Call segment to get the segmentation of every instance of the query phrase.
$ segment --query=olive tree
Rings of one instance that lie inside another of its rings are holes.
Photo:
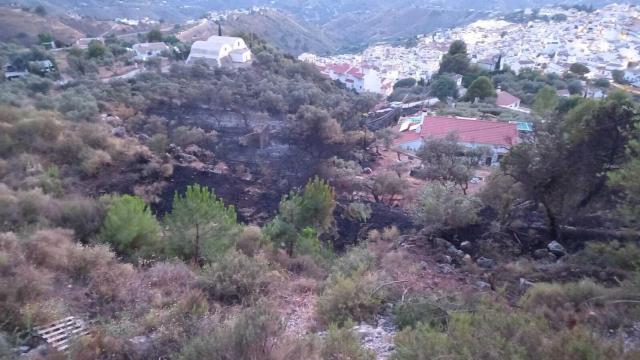
[[[411,213],[414,220],[421,225],[435,229],[444,228],[459,228],[479,222],[478,213],[481,208],[481,203],[477,198],[459,193],[452,184],[428,183],[422,192],[413,204]]]

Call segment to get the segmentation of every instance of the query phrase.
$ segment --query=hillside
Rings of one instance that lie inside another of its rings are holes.
[[[256,0],[225,1],[221,0],[169,0],[160,2],[145,0],[130,1],[104,0],[20,0],[13,2],[2,0],[0,2],[24,4],[31,6],[42,3],[48,11],[58,14],[69,12],[104,20],[112,20],[118,17],[140,19],[145,17],[177,23],[199,18],[210,11],[227,10],[260,6],[267,6],[282,11],[287,14],[271,11],[261,16],[241,16],[230,25],[232,29],[240,29],[245,32],[253,31],[285,50],[296,54],[308,50],[324,53],[328,51],[347,51],[361,48],[373,42],[403,39],[434,30],[461,25],[494,12],[507,12],[526,7],[538,7],[545,4],[568,3],[572,4],[579,3],[597,6],[614,2],[610,0],[591,1],[521,0],[494,0],[484,1],[464,0],[453,3],[441,0],[401,0],[393,1],[371,0],[282,0],[278,1]],[[629,0],[637,4],[639,0]]]
[[[110,28],[108,24],[74,19],[68,17],[48,16],[40,16],[34,13],[12,8],[0,7],[0,41],[6,41],[18,39],[23,43],[27,44],[36,42],[38,34],[45,33],[50,34],[56,39],[67,44],[71,44],[80,38],[93,35],[97,35]]]
[[[223,34],[228,35],[251,32],[283,51],[295,55],[309,51],[322,54],[334,52],[337,47],[335,43],[321,32],[320,29],[296,19],[285,12],[273,10],[265,10],[249,14],[242,14],[231,17],[222,22]],[[202,21],[180,32],[178,36],[182,41],[187,42],[204,39],[212,35],[218,34],[218,25],[212,21],[202,20]]]
[[[489,15],[488,12],[454,9],[434,9],[426,7],[409,7],[396,10],[392,13],[372,11],[366,11],[349,13],[336,17],[322,26],[323,32],[341,46],[341,51],[347,51],[381,41],[391,41],[405,39],[421,34],[430,32],[443,28],[447,28],[465,24]]]

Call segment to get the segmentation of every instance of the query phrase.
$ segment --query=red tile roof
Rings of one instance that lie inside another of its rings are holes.
[[[331,64],[327,66],[327,68],[337,74],[343,74],[347,72],[351,67],[351,65],[347,64]]]
[[[354,67],[355,68],[351,68],[348,72],[348,74],[354,76],[355,78],[362,79],[364,76],[364,74],[358,69]]]
[[[517,125],[504,122],[452,117],[432,116],[425,116],[420,133],[409,131],[402,133],[395,143],[400,144],[417,140],[421,138],[443,138],[452,132],[457,134],[461,142],[510,147],[518,143],[518,136]]]
[[[520,101],[521,101],[521,99],[505,91],[500,91],[497,96],[496,103],[496,105],[501,106],[507,106],[512,105]]]

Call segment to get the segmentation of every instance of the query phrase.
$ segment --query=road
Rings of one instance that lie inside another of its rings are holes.
[[[623,85],[612,82],[612,85],[617,88],[624,91],[637,95],[640,95],[640,89],[627,85]]]

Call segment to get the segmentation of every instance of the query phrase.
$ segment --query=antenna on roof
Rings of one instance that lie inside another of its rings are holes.
[[[221,24],[222,23],[218,22],[218,36],[222,36],[222,31]]]

